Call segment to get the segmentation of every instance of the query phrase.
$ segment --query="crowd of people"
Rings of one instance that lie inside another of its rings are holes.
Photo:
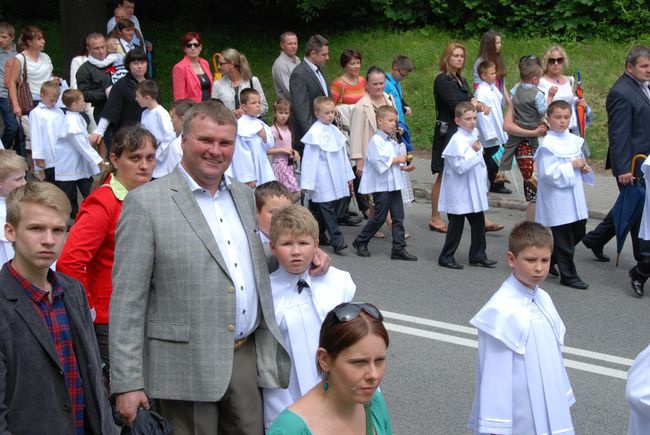
[[[349,273],[334,267],[323,246],[342,256],[348,248],[339,225],[356,226],[367,220],[350,245],[359,257],[370,257],[369,243],[388,227],[392,238],[391,261],[418,261],[408,250],[404,206],[414,200],[408,172],[413,170],[408,118],[412,112],[401,84],[416,67],[406,54],[395,55],[389,70],[362,67],[362,53],[350,47],[339,56],[343,74],[329,83],[322,71],[330,57],[328,40],[317,33],[307,39],[301,60],[297,34],[288,31],[280,35],[280,54],[271,67],[276,100],[271,104],[244,54],[231,47],[219,52],[219,79],[202,56],[202,35],[188,31],[179,40],[185,55],[171,70],[174,101],[168,111],[160,103],[159,87],[151,77],[151,44],[145,40],[131,0],[120,0],[107,25],[108,34],[89,33],[82,54],[74,59],[70,84],[54,75],[43,32],[33,25],[23,28],[16,52],[14,27],[0,22],[0,110],[4,123],[0,154],[0,215],[6,223],[1,242],[0,300],[1,428],[10,433],[118,433],[117,424],[134,425],[151,409],[163,416],[178,434],[225,434],[392,433],[389,408],[379,389],[386,367],[389,338],[380,309],[369,303],[353,303],[356,286]],[[476,393],[468,426],[476,433],[574,433],[570,410],[575,400],[560,351],[566,330],[549,295],[539,287],[549,272],[570,288],[586,289],[572,258],[581,240],[600,261],[609,261],[602,248],[614,235],[611,215],[586,235],[587,207],[582,184],[594,182],[583,131],[591,110],[563,69],[569,63],[566,51],[554,44],[541,57],[526,55],[518,62],[519,78],[508,90],[500,34],[489,30],[482,37],[471,86],[462,74],[467,54],[464,44],[453,42],[444,48],[433,84],[436,115],[431,164],[434,176],[429,229],[447,234],[437,262],[444,268],[464,269],[456,260],[465,218],[471,226],[470,266],[493,268],[497,262],[487,257],[485,232],[503,230],[503,225],[487,220],[488,194],[508,194],[514,161],[521,173],[528,206],[526,220],[511,229],[507,257],[512,273],[470,322],[479,330]],[[628,51],[624,73],[608,93],[609,164],[622,190],[641,178],[629,168],[635,154],[650,155],[650,47],[637,46]],[[629,373],[630,435],[650,430],[646,397],[650,388],[643,371],[649,357],[646,350]],[[631,225],[637,264],[630,272],[632,288],[641,297],[650,271],[647,243],[650,202],[647,215]],[[271,126],[262,119],[271,110]]]

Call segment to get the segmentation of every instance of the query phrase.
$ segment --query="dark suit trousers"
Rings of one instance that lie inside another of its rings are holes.
[[[338,247],[344,244],[344,238],[338,226],[337,211],[337,205],[340,200],[334,200],[334,201],[315,203],[317,212],[317,220],[319,224],[319,231],[321,234],[326,230],[329,236],[331,245],[333,247]]]
[[[445,242],[439,257],[439,263],[447,263],[455,261],[455,253],[459,246],[462,236],[465,217],[468,221],[471,228],[471,241],[469,253],[469,262],[478,262],[483,260],[487,257],[486,254],[485,220],[483,211],[476,213],[472,213],[459,215],[447,213],[448,221],[448,229],[446,235]]]
[[[74,220],[78,212],[79,208],[77,190],[78,189],[84,199],[89,195],[92,187],[93,180],[91,177],[72,181],[55,181],[54,184],[66,194],[71,204],[71,213],[70,218]]]
[[[580,280],[575,266],[574,259],[575,247],[584,236],[586,227],[586,219],[562,225],[551,227],[554,242],[553,244],[552,263],[558,265],[558,267],[562,283],[571,283]]]
[[[234,351],[231,380],[224,396],[217,402],[200,402],[158,399],[156,403],[157,409],[172,425],[174,435],[235,435],[264,434],[262,396],[257,384],[257,361],[254,338],[251,334],[245,343],[238,349]]]
[[[387,192],[374,192],[373,197],[375,208],[375,212],[372,218],[366,223],[361,232],[356,238],[356,243],[367,244],[382,226],[386,220],[389,211],[390,211],[392,220],[392,245],[394,250],[400,250],[406,247],[404,224],[404,211],[401,190]]]
[[[503,185],[505,183],[494,183],[499,167],[492,157],[499,149],[499,145],[494,147],[486,148],[485,147],[483,155],[484,161],[486,165],[488,175],[488,179],[490,182],[490,188],[497,188]]]

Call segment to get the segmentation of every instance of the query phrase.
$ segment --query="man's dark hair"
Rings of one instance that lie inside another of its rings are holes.
[[[312,51],[318,52],[325,46],[329,45],[329,41],[320,34],[316,34],[309,37],[305,47],[305,56],[308,57]]]

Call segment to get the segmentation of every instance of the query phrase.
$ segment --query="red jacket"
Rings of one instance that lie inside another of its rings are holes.
[[[173,97],[174,101],[187,98],[192,99],[198,103],[202,102],[202,93],[199,79],[193,69],[189,58],[186,56],[173,67],[172,74]],[[212,87],[213,78],[208,61],[199,57],[199,62],[205,72],[210,80],[210,91]]]
[[[57,271],[64,273],[75,278],[81,282],[85,289],[90,307],[96,309],[96,317],[94,322],[98,324],[107,324],[109,317],[109,304],[112,291],[112,271],[114,259],[115,237],[117,224],[122,208],[122,201],[117,198],[107,180],[105,184],[99,187],[83,201],[75,222],[71,229],[57,263]]]

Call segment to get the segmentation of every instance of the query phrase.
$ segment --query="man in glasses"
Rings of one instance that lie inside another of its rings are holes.
[[[650,155],[650,91],[647,84],[650,79],[650,46],[639,45],[632,48],[627,54],[624,72],[609,91],[606,101],[606,108],[608,116],[608,130],[609,144],[606,169],[611,169],[621,189],[636,182],[640,172],[633,174],[631,170],[632,159],[636,154]],[[634,256],[638,264],[629,271],[632,287],[636,295],[640,297],[644,294],[644,283],[650,275],[650,242],[639,241],[639,230],[640,222],[636,222],[631,225],[630,233],[632,237]],[[583,238],[583,243],[592,250],[599,261],[609,261],[603,254],[603,246],[616,234],[611,210],[603,221]],[[644,239],[650,237],[650,235],[644,235]]]

